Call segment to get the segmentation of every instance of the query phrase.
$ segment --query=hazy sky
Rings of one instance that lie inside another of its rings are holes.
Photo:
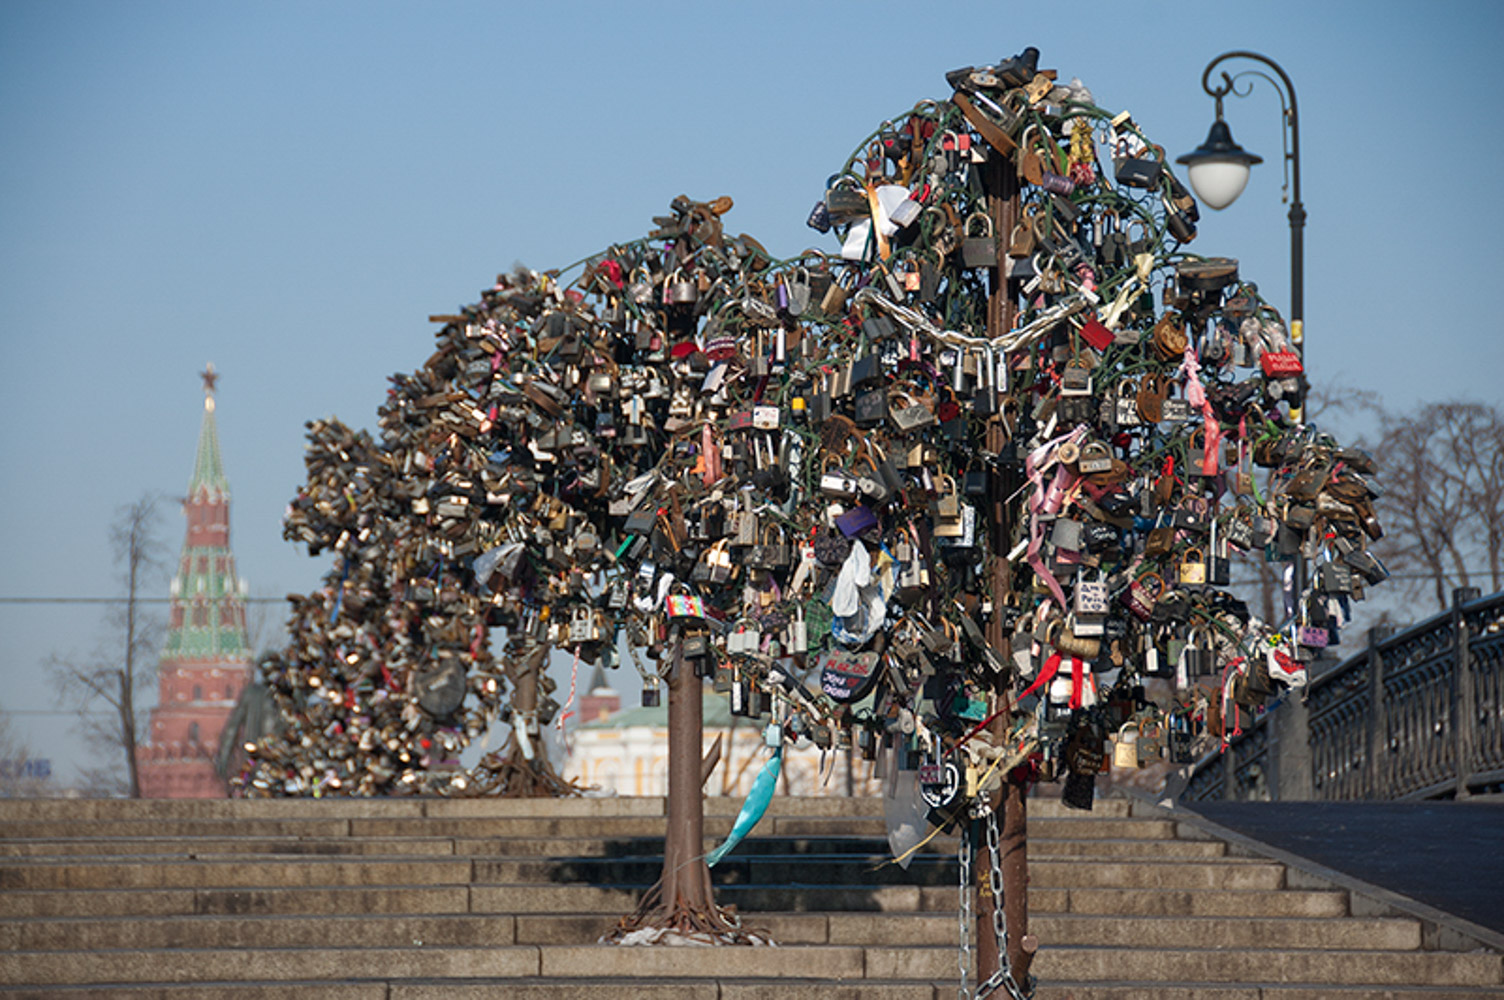
[[[995,62],[1033,43],[1064,81],[1079,75],[1103,107],[1128,110],[1174,156],[1202,143],[1214,111],[1198,82],[1205,63],[1225,49],[1256,49],[1280,61],[1299,89],[1306,229],[1308,366],[1315,380],[1373,389],[1398,406],[1453,397],[1497,402],[1504,349],[1490,296],[1501,282],[1500,92],[1504,7],[1496,3],[998,3],[857,4],[103,3],[11,0],[0,6],[0,505],[0,597],[117,595],[107,536],[117,508],[147,492],[180,497],[190,476],[203,399],[197,374],[210,359],[221,372],[217,418],[232,495],[232,546],[255,596],[309,590],[328,566],[280,539],[282,509],[302,481],[303,421],[329,415],[372,428],[388,374],[417,368],[432,350],[430,315],[468,303],[514,262],[553,268],[642,233],[675,195],[735,197],[727,227],[755,235],[778,256],[835,243],[803,227],[811,203],[860,138],[922,99],[947,97],[943,73],[960,65]],[[89,651],[98,636],[99,608],[0,604],[0,702],[17,734],[68,778],[76,740],[56,706],[45,656]],[[1225,110],[1237,140],[1266,157],[1240,201],[1223,213],[1204,212],[1196,252],[1231,255],[1282,309],[1289,300],[1288,230],[1280,200],[1279,102],[1264,83]],[[169,500],[161,526],[173,553],[182,542],[183,519]],[[273,604],[266,641],[285,614]]]

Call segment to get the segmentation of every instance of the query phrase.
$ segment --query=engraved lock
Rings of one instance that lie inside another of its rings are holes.
[[[1118,383],[1114,398],[1116,422],[1119,428],[1138,426],[1142,423],[1137,405],[1138,393],[1138,388],[1132,379],[1124,379]]]
[[[592,641],[593,619],[590,610],[586,608],[577,608],[572,610],[568,633],[568,641],[572,644],[586,643]]]
[[[1072,359],[1062,371],[1060,392],[1062,396],[1090,396],[1092,392],[1093,381],[1090,368],[1078,360]]]
[[[1077,619],[1105,617],[1109,612],[1108,583],[1099,572],[1093,579],[1083,576],[1075,582],[1074,609]]]
[[[1122,596],[1122,602],[1129,611],[1142,621],[1148,621],[1153,613],[1165,591],[1165,585],[1162,577],[1157,573],[1151,572],[1132,582]]]
[[[1091,441],[1082,445],[1077,465],[1079,472],[1083,474],[1108,473],[1113,470],[1113,459],[1108,445],[1100,441]]]
[[[834,179],[827,189],[824,200],[830,219],[837,224],[868,215],[870,211],[870,204],[865,189],[857,177],[847,174]]]
[[[961,246],[963,265],[968,268],[996,267],[997,263],[997,247],[991,218],[983,212],[974,212],[965,220],[964,235]]]
[[[1205,584],[1207,579],[1207,567],[1204,552],[1199,548],[1194,547],[1186,549],[1179,567],[1179,580],[1181,584],[1190,585],[1198,585]]]
[[[1160,759],[1163,748],[1163,726],[1158,720],[1145,720],[1140,726],[1135,748],[1137,752],[1139,766],[1144,767],[1152,765]]]

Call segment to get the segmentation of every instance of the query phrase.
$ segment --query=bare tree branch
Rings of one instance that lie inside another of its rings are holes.
[[[87,659],[51,656],[48,664],[61,681],[61,700],[76,711],[86,743],[102,755],[104,766],[83,770],[86,787],[113,794],[121,789],[132,797],[141,797],[136,752],[138,740],[137,701],[155,672],[154,653],[161,640],[160,623],[143,607],[142,596],[158,581],[165,569],[164,549],[157,532],[157,500],[146,495],[120,510],[117,521],[110,528],[110,539],[126,600],[112,617],[98,656]],[[101,716],[95,710],[102,703],[111,711]],[[118,758],[115,754],[124,754],[123,780]]]

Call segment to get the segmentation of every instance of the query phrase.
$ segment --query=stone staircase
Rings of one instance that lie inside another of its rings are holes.
[[[736,904],[746,925],[770,931],[778,948],[621,948],[595,944],[658,875],[664,820],[663,799],[530,800],[122,801],[0,800],[0,997],[269,1000],[298,997],[338,1000],[567,1000],[627,997],[651,1000],[947,1000],[955,996],[958,950],[955,840],[940,838],[905,871],[888,864],[881,801],[778,798],[754,835],[714,871],[719,901]],[[1043,945],[1034,965],[1041,1000],[1380,1000],[1504,997],[1504,972],[1498,952],[1426,950],[1423,921],[1404,915],[1355,916],[1372,909],[1340,887],[1295,888],[1287,866],[1242,852],[1128,800],[1101,800],[1089,815],[1036,799],[1030,805],[1030,928]],[[713,798],[706,802],[707,849],[727,832],[740,802]]]

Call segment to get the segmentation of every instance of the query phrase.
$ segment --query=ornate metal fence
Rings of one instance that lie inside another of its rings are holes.
[[[1247,727],[1222,755],[1213,755],[1196,764],[1183,797],[1189,800],[1281,798],[1280,788],[1295,788],[1317,800],[1416,799],[1468,796],[1472,790],[1504,783],[1504,592],[1483,598],[1472,588],[1454,592],[1452,609],[1394,635],[1371,630],[1368,648],[1311,681],[1303,705],[1285,703]],[[1280,711],[1303,720],[1304,726],[1283,725],[1277,740],[1270,720]],[[1291,778],[1308,767],[1310,781],[1277,780],[1282,769]]]

